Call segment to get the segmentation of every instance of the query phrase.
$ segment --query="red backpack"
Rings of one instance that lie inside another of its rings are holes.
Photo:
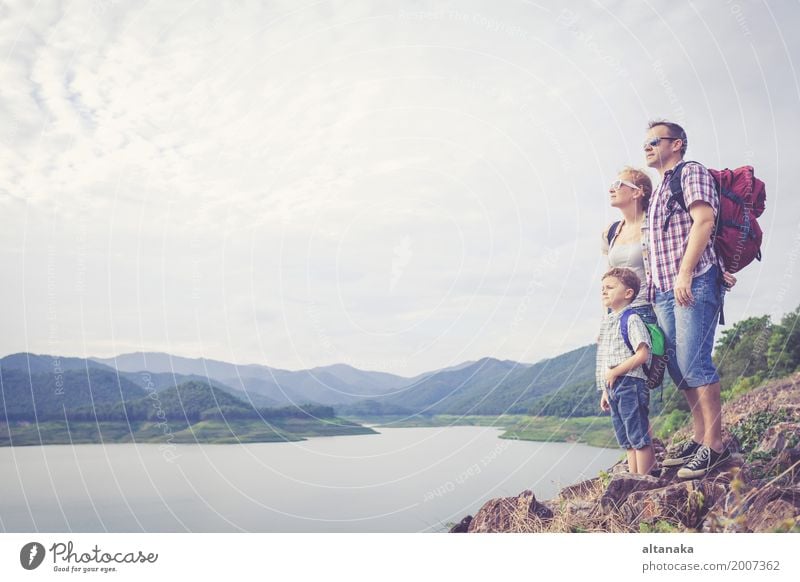
[[[754,259],[761,260],[761,247],[763,232],[756,219],[764,212],[766,196],[764,183],[754,176],[754,169],[750,166],[744,166],[733,170],[708,170],[714,180],[719,196],[719,209],[712,238],[716,254],[721,260],[725,269],[731,273],[736,273],[751,263]],[[684,164],[698,162],[682,162],[676,166],[670,181],[671,196],[668,202],[668,209],[674,201],[682,210],[687,211],[683,195],[681,178]],[[669,220],[676,210],[672,207],[665,222],[664,229],[668,228]]]

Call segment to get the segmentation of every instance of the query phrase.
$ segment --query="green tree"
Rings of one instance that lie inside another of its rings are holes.
[[[753,317],[738,322],[732,327],[723,331],[717,343],[714,358],[715,364],[719,373],[723,392],[730,392],[738,382],[744,379],[765,375],[768,369],[767,360],[767,350],[774,328],[768,315]]]
[[[769,339],[767,353],[767,364],[770,375],[777,377],[792,373],[800,368],[800,321],[800,306],[792,312],[788,313],[782,318],[780,326],[778,325]]]

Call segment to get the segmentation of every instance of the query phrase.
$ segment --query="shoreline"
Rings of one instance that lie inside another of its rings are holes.
[[[364,418],[350,417],[352,421],[362,423],[368,422],[376,428],[444,427],[449,426],[493,426],[504,431],[499,438],[540,442],[574,442],[609,449],[618,449],[609,417],[580,417],[570,418],[515,415],[486,416],[482,415],[434,415],[430,417],[402,418],[398,416],[396,421],[386,422],[386,416],[381,423],[379,417]]]

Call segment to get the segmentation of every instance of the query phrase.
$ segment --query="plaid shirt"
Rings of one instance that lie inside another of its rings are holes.
[[[655,298],[655,289],[665,292],[673,289],[687,244],[690,230],[693,223],[689,212],[685,212],[675,203],[677,210],[671,217],[667,231],[663,227],[670,210],[667,203],[671,195],[669,183],[674,170],[667,170],[661,183],[650,200],[648,217],[650,264],[650,276],[648,280],[648,298],[652,303]],[[711,205],[715,218],[718,212],[719,202],[713,179],[705,167],[697,163],[687,163],[683,169],[681,180],[686,208],[696,201],[702,201]],[[702,274],[718,262],[710,240],[694,269],[693,278]]]
[[[620,329],[620,320],[622,312],[616,313],[612,311],[604,317],[601,325],[597,351],[596,372],[597,390],[601,391],[605,386],[605,377],[608,370],[620,364],[631,357],[633,353],[626,345]],[[650,349],[651,343],[650,336],[646,326],[640,317],[635,313],[628,316],[628,337],[632,346],[636,349],[642,344],[646,344]],[[641,365],[624,375],[647,379]],[[651,362],[648,356],[647,366]]]

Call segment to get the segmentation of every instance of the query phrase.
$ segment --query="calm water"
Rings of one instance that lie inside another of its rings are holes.
[[[0,481],[0,530],[11,532],[34,531],[120,532],[241,531],[276,532],[401,532],[442,531],[447,523],[475,513],[489,498],[514,495],[531,488],[540,500],[554,496],[560,487],[595,474],[620,459],[620,452],[574,444],[501,440],[499,429],[482,427],[446,427],[442,428],[379,428],[380,435],[317,438],[297,443],[274,443],[235,445],[177,445],[173,462],[166,461],[158,445],[122,444],[1,448],[0,455],[3,477]]]

